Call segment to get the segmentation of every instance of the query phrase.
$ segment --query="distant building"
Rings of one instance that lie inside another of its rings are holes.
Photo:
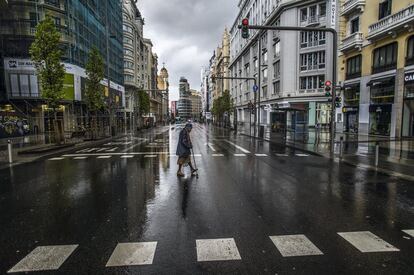
[[[195,90],[190,90],[191,96],[190,96],[192,111],[191,117],[194,119],[199,119],[201,118],[203,109],[202,108],[202,98],[201,93]]]
[[[174,119],[175,119],[175,118],[177,115],[177,107],[178,101],[172,101],[171,104],[171,108],[170,106],[171,112],[171,118]]]
[[[230,75],[229,67],[230,59],[230,36],[227,27],[223,34],[221,45],[216,49],[214,64],[213,73],[212,77],[229,77]],[[215,84],[212,97],[213,97],[213,100],[218,98],[222,95],[225,90],[230,91],[230,80],[226,79],[215,79]]]
[[[165,67],[165,64],[162,69],[161,68],[160,73],[157,78],[157,86],[160,91],[162,96],[161,109],[161,117],[163,121],[167,121],[168,120],[170,115],[169,110],[169,105],[168,107],[169,101],[169,79],[168,81],[169,76],[168,71]]]
[[[191,119],[192,117],[192,110],[191,97],[190,86],[187,79],[185,77],[181,77],[180,79],[179,86],[179,99],[177,108],[178,112],[178,116],[182,119]]]
[[[147,48],[145,60],[146,64],[146,80],[144,81],[144,85],[145,89],[148,93],[150,98],[150,112],[149,116],[153,118],[155,122],[162,121],[162,93],[158,91],[158,82],[157,84],[158,76],[158,58],[157,54],[153,52],[153,44],[151,40],[144,38],[144,43],[146,48]]]

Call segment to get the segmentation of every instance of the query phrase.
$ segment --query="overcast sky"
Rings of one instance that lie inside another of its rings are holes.
[[[237,5],[239,0],[138,0],[138,7],[145,19],[144,36],[152,40],[157,54],[159,58],[159,69],[163,68],[161,63],[165,62],[169,73],[170,88],[171,92],[170,100],[178,100],[178,84],[180,76],[185,76],[189,81],[192,89],[200,91],[201,77],[201,68],[207,65],[214,51],[221,42],[222,35],[226,26],[230,29],[235,19],[238,12]]]

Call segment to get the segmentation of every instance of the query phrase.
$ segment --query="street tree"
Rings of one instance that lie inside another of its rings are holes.
[[[60,49],[60,33],[59,33],[50,17],[47,17],[36,26],[35,38],[30,47],[30,52],[31,58],[34,62],[36,68],[38,79],[40,83],[41,93],[42,98],[46,101],[48,108],[53,111],[54,124],[54,139],[56,143],[60,144],[63,139],[63,130],[62,123],[57,121],[57,112],[61,102],[64,97],[63,86],[65,74],[65,70],[64,66],[61,62],[62,52]],[[49,130],[50,128],[50,118],[49,120]]]
[[[142,118],[142,116],[149,113],[150,111],[150,99],[148,93],[143,90],[139,90],[138,93],[138,113],[140,118]]]
[[[86,93],[85,93],[87,105],[89,110],[93,115],[91,123],[92,129],[92,139],[95,139],[97,135],[97,121],[99,111],[103,110],[105,106],[104,95],[104,91],[103,87],[101,83],[104,77],[104,61],[97,48],[93,47],[89,53],[88,61],[86,65],[86,72],[87,78]]]
[[[234,107],[233,100],[230,95],[230,92],[226,89],[221,96],[213,100],[213,106],[211,111],[212,113],[220,123],[223,122],[223,118],[225,117],[228,119],[231,113],[233,113]]]

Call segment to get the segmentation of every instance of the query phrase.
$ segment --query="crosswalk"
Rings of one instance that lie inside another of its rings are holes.
[[[58,270],[64,263],[77,249],[80,245],[74,244],[68,245],[38,246],[15,265],[8,270],[8,273],[46,271]],[[152,265],[155,257],[158,245],[157,241],[143,242],[118,243],[106,263],[107,268],[114,267],[131,266]],[[235,238],[218,238],[216,239],[199,239],[195,240],[195,251],[198,262],[235,261],[243,261],[243,255],[245,251],[239,251]],[[302,234],[295,235],[280,235],[268,236],[271,242],[282,257],[317,257],[329,256],[329,254],[325,253],[313,242],[306,236]],[[339,232],[335,235],[342,237],[350,246],[354,247],[356,253],[395,253],[400,251],[400,250],[373,233],[368,231],[360,231],[356,232]],[[411,237],[414,237],[414,230],[410,229],[401,231],[410,237],[404,237],[405,240],[412,241]]]
[[[82,153],[66,154],[59,157],[48,158],[49,161],[61,161],[66,159],[81,160],[85,160],[93,158],[100,159],[110,159],[114,157],[118,157],[122,159],[133,159],[138,157],[142,157],[146,159],[153,159],[157,158],[161,156],[167,156],[171,158],[175,158],[178,157],[174,154],[169,152],[107,152],[101,152],[95,151],[93,154],[86,151]],[[236,153],[228,154],[213,152],[214,153],[202,154],[194,154],[194,157],[205,157],[222,158],[231,156],[240,158],[253,157],[259,158],[274,157],[284,158],[285,157],[298,157],[302,158],[311,156],[308,154],[301,154],[297,153],[293,154],[268,153],[270,154],[262,153]]]

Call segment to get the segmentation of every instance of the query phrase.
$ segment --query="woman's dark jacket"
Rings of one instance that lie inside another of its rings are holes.
[[[188,131],[184,128],[185,129],[182,129],[179,135],[179,139],[177,147],[176,155],[177,155],[180,157],[186,157],[190,155],[191,153],[190,148],[191,150],[192,146],[190,138]]]

